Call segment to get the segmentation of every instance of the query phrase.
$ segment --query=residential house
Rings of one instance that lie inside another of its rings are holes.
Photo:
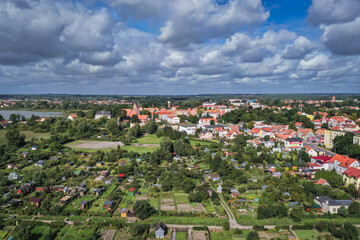
[[[359,190],[360,184],[360,169],[352,167],[349,168],[343,172],[343,181],[345,182],[345,186],[352,184],[356,187],[357,190]]]
[[[175,115],[175,116],[173,115],[171,115],[167,117],[167,119],[168,123],[173,124],[180,124],[180,119],[179,117]]]
[[[338,154],[337,154],[329,160],[329,170],[331,170],[335,169],[335,171],[339,174],[341,174],[349,168],[352,167],[356,168],[359,167],[359,163],[356,159],[350,158],[349,157]]]
[[[78,117],[76,114],[73,114],[69,115],[67,119],[72,121]]]
[[[142,125],[146,123],[150,120],[150,117],[147,115],[138,115],[138,120],[140,121],[140,125]]]
[[[221,179],[219,175],[217,174],[211,174],[208,176],[209,180],[216,181],[220,181]]]
[[[199,125],[212,125],[211,122],[214,121],[214,124],[218,124],[216,123],[218,122],[216,118],[201,118],[199,121]]]
[[[30,183],[26,183],[21,186],[17,191],[17,193],[16,191],[17,195],[23,194],[27,194],[32,192],[32,190],[33,192],[35,187],[34,182],[28,182]]]
[[[331,214],[338,213],[338,209],[343,206],[346,208],[348,208],[352,201],[353,200],[334,200],[327,196],[316,196],[314,200],[315,203],[321,206],[323,212],[327,213],[328,212],[333,213]]]
[[[11,172],[8,177],[9,180],[17,180],[21,177],[17,174],[19,173],[13,172]]]
[[[42,199],[40,198],[31,198],[27,201],[31,202],[29,203],[35,205],[38,207],[40,206]]]
[[[163,223],[161,222],[157,224],[155,230],[155,234],[156,238],[164,238],[167,233],[168,229],[168,227]]]
[[[330,185],[327,180],[326,180],[322,178],[321,178],[314,184],[325,186],[330,186]]]
[[[249,136],[250,135],[254,137],[258,137],[262,138],[263,134],[263,132],[261,128],[254,128],[249,132]]]
[[[311,157],[319,156],[318,155],[317,151],[316,151],[312,148],[308,146],[305,146],[305,149],[307,153],[307,154]]]
[[[285,148],[291,150],[299,150],[303,148],[303,139],[301,138],[287,138],[285,141]]]
[[[45,161],[43,160],[38,160],[34,165],[34,166],[39,167],[44,167],[45,165]]]
[[[197,127],[196,125],[179,125],[179,130],[180,132],[184,132],[189,135],[195,135]]]
[[[199,133],[199,139],[202,140],[211,140],[215,137],[213,137],[213,133],[211,133],[211,132],[207,130],[203,130],[203,131]]]
[[[112,117],[112,116],[110,112],[111,111],[97,111],[95,115],[95,119],[97,120],[103,118],[111,119]]]
[[[311,158],[311,163],[308,163],[310,169],[318,170],[322,169],[327,170],[329,170],[329,161],[330,161],[332,157],[325,155],[319,155],[321,156],[316,156]]]
[[[113,209],[114,201],[108,200],[106,200],[103,205],[103,210],[106,210],[111,211],[112,207]]]
[[[299,129],[297,132],[297,137],[305,139],[308,139],[315,136],[312,129]]]

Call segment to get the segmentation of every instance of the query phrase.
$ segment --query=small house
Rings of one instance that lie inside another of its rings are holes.
[[[100,167],[104,166],[104,163],[102,162],[97,162],[96,165],[96,167]]]
[[[30,198],[29,200],[30,204],[36,205],[38,208],[40,206],[42,199],[38,198]]]
[[[69,203],[71,199],[71,196],[64,196],[64,197],[60,199],[60,203],[64,204],[64,205]]]
[[[126,208],[122,208],[124,209],[121,209],[121,217],[127,217],[128,210]]]
[[[80,202],[80,209],[82,210],[86,210],[88,208],[89,204],[90,203],[86,200],[82,200],[84,201]]]
[[[157,224],[155,230],[156,239],[157,238],[164,238],[167,233],[168,227],[163,223],[161,222]]]
[[[135,189],[136,188],[129,188],[129,195],[132,196],[134,195]]]
[[[108,210],[109,212],[112,208],[114,204],[114,202],[110,200],[106,200],[104,203],[103,208],[103,210]]]
[[[94,195],[99,196],[103,191],[103,189],[101,188],[93,188],[92,191],[96,194]]]

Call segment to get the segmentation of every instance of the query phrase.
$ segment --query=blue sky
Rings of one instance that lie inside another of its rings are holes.
[[[0,18],[0,94],[9,93],[131,94],[193,94],[216,93],[324,93],[360,92],[360,1],[356,0],[173,0],[67,0],[1,0]]]

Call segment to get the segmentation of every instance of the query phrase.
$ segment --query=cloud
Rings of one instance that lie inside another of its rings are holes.
[[[329,50],[336,54],[343,55],[360,55],[360,16],[358,18],[351,22],[338,24],[334,24],[329,26],[323,26],[322,28],[324,32],[321,38],[321,40]]]
[[[111,51],[114,47],[113,31],[118,24],[113,19],[109,11],[104,8],[97,11],[91,11],[79,4],[73,4],[69,2],[38,0],[40,1],[19,1],[1,0],[0,3],[3,6],[0,11],[0,64],[24,64],[38,61],[45,59],[61,58],[67,61],[75,58],[82,54],[87,55],[95,54],[98,52]]]
[[[294,39],[296,36],[296,34],[283,29],[277,32],[270,30],[264,33],[262,37],[258,37],[252,38],[248,34],[244,33],[236,33],[230,38],[226,40],[225,44],[222,49],[222,54],[226,55],[235,56],[239,56],[243,62],[261,62],[264,58],[275,55],[275,54],[278,49],[280,44]]]
[[[300,61],[299,65],[299,69],[304,70],[319,70],[326,69],[329,65],[329,56],[323,53],[321,53],[310,57],[309,59],[304,59]]]
[[[327,24],[342,23],[351,21],[360,16],[360,0],[312,0],[312,4],[308,11],[308,19],[307,19],[309,23],[314,25]]]
[[[284,58],[293,59],[300,59],[304,57],[305,55],[309,53],[314,49],[315,45],[314,43],[309,40],[306,37],[300,36],[294,41],[294,44],[290,45],[287,46],[283,55]]]
[[[260,0],[245,0],[241,1],[237,0],[231,0],[227,3],[223,5],[218,5],[215,1],[207,0],[184,0],[180,1],[175,1],[170,9],[171,14],[167,20],[164,26],[159,29],[161,33],[158,38],[161,42],[168,43],[176,47],[186,47],[192,43],[200,44],[212,38],[226,37],[243,27],[249,27],[258,25],[262,23],[268,18],[269,14],[262,5]]]

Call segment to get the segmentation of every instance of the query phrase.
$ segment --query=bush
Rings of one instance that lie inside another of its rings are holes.
[[[253,228],[255,231],[261,231],[265,230],[265,229],[264,225],[254,225]]]

